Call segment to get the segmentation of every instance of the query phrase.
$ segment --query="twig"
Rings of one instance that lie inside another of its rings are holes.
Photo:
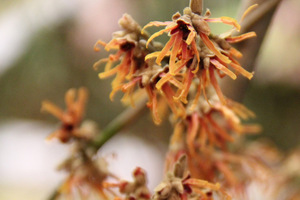
[[[87,146],[89,146],[97,150],[98,149],[106,142],[117,133],[122,129],[127,126],[135,120],[141,114],[147,110],[145,105],[146,100],[144,99],[138,102],[135,108],[130,107],[128,108],[124,111],[111,122],[107,125],[105,129]]]
[[[190,5],[189,5],[193,13],[199,14],[200,15],[202,14],[203,6],[203,0],[190,0]]]
[[[256,3],[260,5],[247,16],[241,25],[242,27],[241,34],[251,31],[255,31],[257,35],[257,38],[246,40],[237,44],[236,47],[243,53],[244,57],[240,61],[241,65],[248,71],[253,71],[261,45],[263,42],[265,36],[274,14],[281,0],[253,0],[255,1],[244,0],[242,8],[243,12],[247,7]],[[249,80],[243,78],[239,78],[234,82],[228,79],[224,80],[222,84],[222,91],[229,97],[237,101],[242,101],[246,90],[249,84]]]

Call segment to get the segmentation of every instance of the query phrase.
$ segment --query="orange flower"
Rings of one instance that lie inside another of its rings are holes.
[[[260,131],[260,127],[256,125],[241,125],[241,119],[247,119],[250,117],[255,117],[254,113],[249,110],[242,105],[232,101],[228,100],[228,104],[224,105],[215,98],[211,101],[212,105],[211,106],[204,100],[199,102],[198,108],[188,114],[185,119],[179,121],[174,130],[174,134],[180,135],[186,132],[186,140],[188,152],[192,155],[196,155],[198,151],[202,151],[209,147],[211,148],[216,146],[222,149],[226,149],[227,142],[231,142],[235,139],[231,134],[232,132],[237,134],[252,133],[256,133]],[[180,138],[177,135],[176,138]]]
[[[253,78],[253,73],[248,72],[242,68],[236,59],[242,57],[241,53],[229,44],[234,43],[256,36],[254,32],[247,33],[240,36],[232,37],[231,34],[233,30],[240,31],[241,27],[237,21],[229,17],[210,18],[210,12],[208,9],[203,17],[190,11],[190,9],[186,8],[182,17],[178,12],[173,17],[173,21],[165,22],[151,22],[144,27],[142,31],[151,26],[166,26],[166,28],[154,34],[148,39],[147,44],[151,43],[154,38],[164,33],[170,34],[170,39],[161,51],[156,52],[149,54],[144,58],[147,60],[156,57],[156,63],[160,64],[164,57],[170,57],[169,64],[163,67],[168,68],[168,72],[161,74],[161,79],[156,83],[156,87],[159,91],[165,83],[169,82],[177,88],[175,92],[174,100],[179,100],[186,104],[188,103],[187,97],[189,93],[191,85],[195,82],[194,79],[199,79],[194,102],[196,102],[200,95],[202,90],[204,94],[207,86],[212,85],[216,91],[222,103],[226,105],[226,100],[218,84],[215,72],[221,77],[228,75],[233,79],[237,79],[237,74],[241,74],[249,79]],[[232,30],[219,36],[211,34],[208,23],[219,22],[233,26]],[[255,6],[245,12],[246,13],[250,12]],[[228,68],[231,67],[235,72]],[[199,73],[196,72],[200,69]]]
[[[109,172],[107,168],[107,162],[102,158],[97,158],[97,160],[92,159],[87,156],[82,157],[78,155],[74,155],[74,156],[67,160],[60,168],[66,170],[70,173],[67,179],[62,185],[59,189],[59,194],[63,196],[67,197],[67,199],[77,199],[79,194],[80,199],[92,199],[96,196],[101,199],[109,199],[114,193],[108,188],[104,188],[103,183],[108,178],[117,178]]]
[[[147,183],[146,173],[142,168],[138,167],[134,170],[134,171],[132,175],[134,180],[132,182],[126,181],[121,181],[117,183],[112,183],[106,182],[103,184],[105,188],[109,189],[114,188],[118,188],[120,193],[125,196],[125,198],[117,197],[115,194],[115,200],[123,200],[121,199],[128,200],[136,199],[143,200],[148,200],[152,197],[151,196],[150,192],[146,185]]]
[[[153,197],[151,197],[155,200],[166,199],[179,199],[183,200],[192,199],[201,199],[205,200],[222,199],[231,200],[230,196],[225,192],[219,183],[214,184],[207,181],[194,178],[191,176],[187,167],[187,159],[186,161],[187,156],[184,154],[178,158],[173,166],[173,170],[167,172],[165,177],[163,181],[155,188],[155,193]]]
[[[51,114],[57,118],[62,122],[61,128],[51,134],[47,139],[51,139],[54,137],[59,139],[62,143],[68,142],[71,138],[75,137],[84,138],[87,136],[82,133],[80,126],[85,109],[85,105],[87,100],[87,96],[88,96],[86,88],[79,88],[77,98],[75,101],[76,93],[76,89],[71,89],[67,91],[65,97],[65,101],[67,109],[64,111],[51,102],[47,101],[43,101],[41,111],[47,112]]]
[[[182,16],[178,13],[172,16],[173,21],[163,22],[156,22],[158,21],[151,22],[144,27],[142,31],[147,28],[151,26],[166,26],[166,28],[154,34],[149,38],[147,42],[147,46],[154,38],[164,33],[168,33],[170,35],[170,39],[161,51],[155,52],[147,55],[146,60],[151,58],[156,57],[156,63],[160,65],[162,60],[166,56],[170,56],[169,66],[170,74],[174,75],[177,68],[176,62],[180,56],[181,64],[186,63],[191,57],[196,56],[199,63],[200,59],[198,52],[196,42],[196,37],[197,33],[192,24],[190,16],[186,14]],[[198,69],[198,64],[195,71],[195,73]]]
[[[146,53],[142,50],[143,48],[139,43],[139,41],[142,36],[140,32],[142,28],[128,15],[126,14],[120,19],[119,24],[123,27],[123,31],[118,31],[113,34],[113,38],[108,44],[100,40],[96,43],[94,47],[95,51],[99,51],[98,44],[104,46],[106,51],[117,50],[116,54],[110,54],[108,58],[104,58],[100,60],[94,64],[94,68],[96,68],[105,61],[106,63],[104,72],[99,73],[99,78],[103,79],[111,76],[116,75],[116,76],[112,83],[112,91],[110,95],[110,99],[113,100],[113,97],[116,91],[120,90],[127,80],[132,80],[133,76],[138,69],[143,68],[145,64],[144,59]],[[113,65],[119,61],[121,62],[112,69]]]

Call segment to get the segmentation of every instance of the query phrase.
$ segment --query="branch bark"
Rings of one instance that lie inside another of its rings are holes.
[[[257,37],[253,39],[249,39],[239,43],[235,47],[242,52],[244,56],[240,61],[241,65],[248,71],[253,71],[256,63],[259,52],[274,14],[279,5],[282,0],[253,0],[251,1],[247,0],[243,0],[241,8],[242,12],[240,13],[242,14],[246,8],[256,3],[260,5],[249,14],[241,24],[242,28],[240,34],[242,34],[251,31],[256,31]],[[243,77],[239,77],[238,79],[234,81],[227,79],[223,81],[222,86],[222,90],[226,96],[237,101],[242,101],[245,95],[245,91],[246,91],[250,81]]]

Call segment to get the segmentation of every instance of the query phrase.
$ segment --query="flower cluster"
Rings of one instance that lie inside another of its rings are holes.
[[[174,14],[171,21],[161,22],[157,21],[151,22],[142,28],[127,14],[123,16],[119,22],[123,30],[113,34],[113,39],[107,44],[101,41],[96,42],[95,51],[99,50],[97,45],[101,43],[108,52],[112,49],[118,50],[116,54],[110,54],[108,58],[101,59],[93,66],[97,67],[101,62],[106,62],[104,72],[99,74],[100,79],[115,75],[112,85],[111,100],[116,91],[122,90],[125,94],[122,101],[129,99],[133,105],[136,98],[147,94],[148,98],[147,106],[151,109],[155,124],[160,124],[162,108],[167,104],[172,113],[170,118],[174,128],[173,134],[170,144],[170,151],[166,160],[167,169],[176,164],[182,154],[186,154],[188,166],[191,173],[187,176],[173,174],[168,176],[164,182],[156,188],[153,199],[213,199],[207,194],[211,194],[211,190],[220,192],[220,186],[196,179],[190,177],[202,178],[206,180],[213,181],[222,174],[226,179],[225,183],[232,185],[237,182],[227,165],[234,160],[226,160],[228,154],[228,144],[236,140],[235,136],[247,133],[258,133],[261,127],[255,125],[245,125],[240,122],[256,115],[242,105],[229,99],[224,96],[218,83],[218,79],[227,76],[235,80],[239,74],[249,79],[253,78],[253,72],[246,71],[237,60],[242,57],[242,53],[230,45],[256,36],[254,31],[237,36],[233,36],[234,31],[240,32],[241,27],[237,21],[229,17],[211,18],[209,9],[203,15],[193,12],[191,8],[185,8],[182,15],[178,13]],[[208,23],[222,23],[232,26],[232,29],[225,33],[218,35],[212,34]],[[150,26],[164,26],[166,27],[150,36],[145,30]],[[170,38],[166,44],[162,44],[153,40],[166,32]],[[201,187],[209,187],[209,193],[202,192]],[[258,5],[253,5],[245,13],[243,17]],[[115,184],[116,187],[123,188],[122,184]],[[114,62],[119,62],[113,69],[112,66]]]
[[[146,185],[147,184],[146,173],[142,168],[138,167],[133,171],[132,175],[134,180],[131,182],[123,180],[124,181],[120,181],[117,183],[112,183],[106,182],[104,183],[104,187],[109,189],[114,188],[118,188],[121,195],[126,196],[123,198],[115,195],[115,200],[147,200],[151,199],[151,194],[149,190]]]
[[[80,88],[78,91],[77,100],[75,100],[76,96],[76,89],[71,89],[66,92],[65,98],[66,110],[64,111],[51,102],[49,101],[43,101],[41,110],[44,112],[48,112],[60,120],[62,124],[60,128],[49,136],[48,139],[56,138],[65,143],[66,142],[73,138],[86,138],[91,136],[81,125],[82,120],[85,109],[85,105],[87,100],[87,96],[88,96],[86,88]]]
[[[168,171],[164,179],[155,189],[155,193],[152,199],[156,200],[179,199],[198,199],[209,200],[213,198],[213,196],[217,195],[219,199],[224,199],[228,200],[231,199],[227,193],[222,189],[219,183],[214,184],[207,181],[194,178],[193,179],[187,169],[187,160],[185,155],[183,153],[173,165],[173,171]]]
[[[80,199],[91,199],[95,198],[100,199],[109,199],[114,194],[111,190],[104,187],[103,182],[109,177],[117,178],[108,171],[106,161],[102,158],[92,159],[89,155],[75,154],[70,158],[60,165],[59,169],[67,171],[69,174],[66,180],[59,189],[60,196],[66,197],[70,199],[77,199],[79,195]]]
[[[65,111],[49,101],[42,102],[42,109],[60,120],[61,126],[47,138],[55,138],[64,143],[72,143],[71,157],[61,164],[59,169],[67,171],[68,176],[50,199],[58,199],[62,198],[71,199],[158,200],[220,200],[243,199],[279,199],[294,200],[300,198],[299,186],[300,172],[299,174],[300,151],[293,152],[290,156],[283,158],[277,149],[265,142],[245,142],[241,135],[259,133],[260,126],[253,124],[245,124],[241,121],[255,117],[254,113],[241,104],[227,98],[221,90],[219,79],[227,76],[234,80],[240,75],[250,80],[255,73],[244,70],[238,60],[244,55],[231,45],[256,36],[256,32],[250,32],[239,35],[233,32],[240,32],[241,28],[240,23],[229,17],[212,18],[209,9],[202,16],[202,0],[190,0],[190,7],[184,9],[183,14],[175,13],[170,21],[163,22],[155,21],[149,23],[142,28],[130,15],[124,14],[119,21],[122,30],[114,33],[112,40],[107,43],[100,40],[94,46],[94,51],[100,51],[100,45],[109,53],[109,57],[101,59],[94,64],[95,71],[100,65],[105,64],[104,70],[98,74],[100,79],[114,76],[110,97],[112,101],[117,91],[125,93],[121,101],[134,107],[135,101],[148,97],[147,105],[150,109],[155,123],[160,124],[167,107],[171,111],[168,117],[173,127],[173,133],[170,139],[169,148],[165,161],[165,176],[152,193],[147,186],[146,172],[138,166],[132,173],[133,181],[121,180],[108,170],[107,162],[97,155],[97,150],[112,136],[134,118],[138,112],[129,114],[126,112],[111,123],[97,136],[98,131],[94,125],[83,120],[88,93],[85,88],[67,90],[65,97]],[[209,23],[221,23],[231,26],[231,30],[218,35],[212,34]],[[170,38],[165,44],[155,41],[156,38],[166,33]],[[145,30],[152,26],[164,28],[151,35]],[[246,10],[241,20],[257,6],[256,4]]]

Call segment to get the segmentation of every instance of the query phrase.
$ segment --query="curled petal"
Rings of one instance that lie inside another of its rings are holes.
[[[196,179],[191,178],[186,180],[185,179],[184,184],[187,184],[193,187],[203,188],[207,188],[211,189],[216,190],[216,191],[220,189],[220,185],[219,183],[213,184],[208,182],[208,181]]]
[[[238,64],[237,64],[233,62],[229,64],[233,67],[231,68],[233,68],[244,76],[248,78],[250,80],[252,79],[254,72],[251,73],[247,71]]]
[[[174,29],[175,26],[178,26],[176,25],[172,26],[169,26],[164,29],[157,32],[152,35],[148,40],[146,44],[147,49],[149,44],[154,38],[155,38],[163,34],[163,33],[171,31],[173,29]],[[143,28],[142,32],[143,34],[143,30],[147,27],[147,25]],[[162,21],[161,23],[163,23]]]
[[[191,117],[191,121],[189,125],[189,128],[187,138],[188,148],[191,154],[194,155],[195,155],[194,141],[196,137],[199,126],[198,114],[197,113],[193,113]]]
[[[210,22],[219,22],[230,25],[234,26],[237,30],[238,31],[240,31],[241,27],[239,23],[234,19],[230,17],[224,16],[225,17],[215,18],[209,18],[205,19],[205,21]]]
[[[240,21],[241,23],[243,21],[246,16],[258,6],[258,4],[255,4],[247,8],[245,12],[244,12],[242,17]]]
[[[174,40],[173,46],[170,57],[169,66],[170,72],[172,75],[176,75],[174,74],[175,72],[175,64],[178,53],[182,45],[181,46],[182,40],[182,32],[178,32],[175,36],[172,37],[175,37],[175,42]]]
[[[256,33],[254,32],[249,32],[238,36],[232,37],[227,37],[225,40],[230,43],[236,43],[242,41],[246,39],[251,38],[256,36]]]
[[[157,56],[156,63],[159,64],[160,64],[163,59],[167,54],[173,45],[176,38],[174,35],[170,38],[170,39],[166,44],[163,49],[162,49],[160,54]]]
[[[237,76],[225,66],[219,62],[215,59],[211,59],[210,61],[217,69],[222,71],[229,76],[234,80],[238,77]],[[232,64],[231,62],[230,66]]]
[[[216,91],[217,94],[220,99],[220,101],[224,104],[226,104],[226,100],[220,88],[218,83],[217,82],[216,77],[215,77],[213,68],[210,68],[210,77],[211,83]]]
[[[107,44],[104,42],[100,40],[99,40],[95,43],[94,47],[94,51],[98,52],[99,50],[100,52],[100,47],[99,49],[98,45],[101,45],[105,47]]]
[[[162,22],[156,21],[152,21],[154,22],[151,22],[144,26],[142,30],[141,29],[142,35],[144,33],[145,29],[152,26],[157,26],[155,27],[162,26],[166,26],[170,24],[171,22],[172,24],[172,21]]]
[[[61,109],[51,102],[47,101],[43,101],[42,104],[41,111],[43,112],[47,112],[51,114],[57,118],[62,121],[63,119],[63,117],[64,113],[62,109]]]
[[[189,30],[191,31],[188,36],[186,40],[186,44],[190,45],[193,40],[195,39],[196,33],[194,30]]]
[[[113,75],[118,72],[118,71],[120,67],[120,65],[119,65],[114,68],[108,71],[100,73],[98,75],[100,79],[106,78]]]
[[[218,51],[212,42],[211,42],[208,36],[202,33],[200,33],[200,36],[205,44],[219,59],[228,64],[231,63],[231,60],[227,57],[222,54],[221,53],[219,50]]]
[[[229,51],[230,55],[231,55],[237,58],[241,58],[243,56],[241,52],[236,49],[232,47],[231,47]]]

